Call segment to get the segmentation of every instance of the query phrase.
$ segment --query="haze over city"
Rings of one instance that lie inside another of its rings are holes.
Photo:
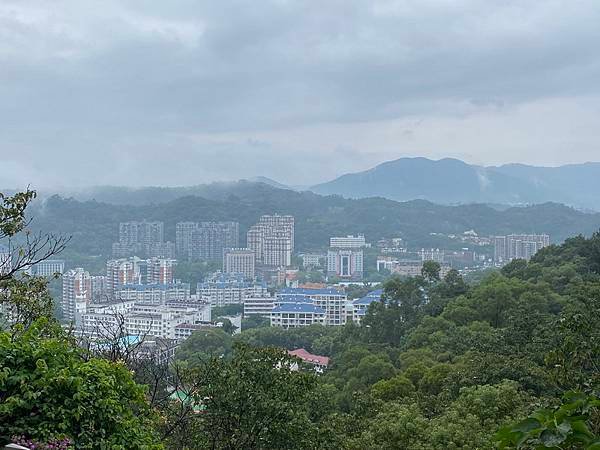
[[[311,185],[403,156],[454,157],[473,164],[492,165],[515,162],[549,166],[600,160],[600,84],[600,3],[580,0],[575,7],[560,1],[541,2],[435,1],[329,1],[317,3],[288,1],[146,2],[108,0],[100,2],[3,0],[0,5],[0,186],[14,189],[34,182],[37,188],[79,187],[93,185],[187,185],[265,175],[287,184]]]

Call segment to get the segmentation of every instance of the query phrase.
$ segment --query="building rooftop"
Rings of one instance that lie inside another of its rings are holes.
[[[361,298],[354,300],[353,303],[355,305],[368,305],[376,301],[380,300],[381,297],[383,293],[383,289],[377,289],[377,290],[370,292],[365,296]]]
[[[306,295],[302,294],[286,294],[282,295],[278,295],[274,302],[283,303],[311,303],[314,301]]]
[[[326,311],[324,309],[315,306],[311,304],[303,303],[287,303],[274,308],[271,313],[306,313],[321,314],[325,315]]]
[[[306,362],[313,364],[317,364],[323,366],[328,366],[329,364],[330,358],[325,356],[315,355],[310,353],[303,348],[288,351],[288,355],[297,357]]]
[[[278,295],[291,295],[295,294],[304,295],[335,295],[344,296],[345,294],[337,289],[331,288],[319,288],[315,289],[307,288],[282,288],[278,293]]]

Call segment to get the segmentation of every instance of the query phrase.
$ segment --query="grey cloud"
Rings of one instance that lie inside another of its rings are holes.
[[[202,180],[278,173],[293,163],[311,171],[311,176],[329,177],[329,158],[347,158],[336,170],[374,164],[377,148],[352,147],[327,124],[377,123],[404,118],[413,122],[435,116],[458,120],[494,110],[509,113],[523,105],[560,97],[591,97],[599,95],[600,4],[594,1],[492,2],[482,0],[442,1],[398,1],[334,0],[319,2],[276,0],[259,2],[235,1],[201,2],[187,0],[163,2],[105,0],[101,2],[4,0],[0,6],[0,157],[20,167],[28,161],[42,180],[78,184],[90,179],[77,175],[92,167],[105,167],[104,171],[96,170],[93,181],[126,184],[181,184],[195,178],[177,158],[190,158]],[[310,141],[304,149],[313,160],[298,156],[298,147],[264,144],[254,133],[279,133],[289,129],[316,126],[331,136],[329,151]],[[198,134],[236,135],[229,145],[199,144],[187,136]],[[471,147],[455,151],[485,159],[495,159],[485,153],[486,141],[474,134]],[[403,139],[418,144],[419,129],[403,124]],[[538,159],[543,149],[531,148],[531,160]],[[406,143],[390,141],[385,147]],[[172,176],[164,173],[165,167],[171,168]]]

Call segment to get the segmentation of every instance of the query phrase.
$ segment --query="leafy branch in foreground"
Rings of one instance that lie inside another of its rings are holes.
[[[564,394],[562,404],[554,410],[546,409],[538,410],[526,419],[518,423],[501,429],[496,436],[499,449],[573,449],[600,450],[600,410],[600,398],[595,395],[587,395],[581,392],[571,391]]]

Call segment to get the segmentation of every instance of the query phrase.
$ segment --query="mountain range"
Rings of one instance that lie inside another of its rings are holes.
[[[514,205],[523,205],[550,202],[557,202],[584,209],[600,210],[600,163],[588,163],[568,165],[557,167],[542,167],[514,164],[488,167],[468,164],[460,160],[448,158],[435,160],[420,157],[416,158],[403,158],[383,163],[371,169],[361,172],[346,174],[328,182],[313,186],[309,189],[316,193],[327,195],[339,195],[348,198],[382,197],[399,201],[422,199],[441,204],[457,204],[480,203]]]
[[[370,243],[385,237],[403,237],[411,248],[427,247],[432,248],[459,249],[466,245],[460,241],[451,239],[447,235],[458,235],[472,229],[483,236],[513,233],[549,233],[553,242],[561,242],[567,237],[579,234],[590,235],[600,228],[600,213],[585,213],[560,204],[548,203],[524,207],[494,208],[484,204],[440,205],[423,200],[399,202],[382,198],[346,199],[340,196],[324,196],[306,191],[302,192],[276,188],[261,182],[240,181],[235,183],[223,183],[190,189],[204,195],[187,195],[160,202],[154,201],[158,192],[163,199],[181,194],[180,188],[140,188],[129,197],[130,190],[113,187],[109,195],[118,199],[118,203],[93,200],[83,201],[56,195],[37,199],[30,210],[32,231],[56,233],[72,237],[64,256],[67,260],[87,267],[97,263],[100,270],[111,253],[111,244],[118,239],[119,223],[131,220],[158,220],[164,222],[165,239],[175,240],[175,223],[182,221],[216,221],[233,220],[240,223],[241,245],[245,245],[245,232],[263,214],[292,214],[296,220],[296,247],[298,251],[321,251],[328,246],[329,236],[363,233]]]

